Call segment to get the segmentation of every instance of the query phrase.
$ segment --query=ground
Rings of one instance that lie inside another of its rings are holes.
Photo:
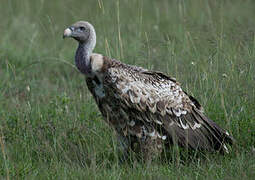
[[[177,0],[146,1],[142,0],[98,0],[56,1],[45,0],[37,1],[26,0],[20,1],[16,0],[12,1],[3,0],[0,10],[0,147],[0,178],[12,179],[87,179],[252,179],[255,175],[255,54],[255,3],[251,0],[240,1],[236,0],[195,0],[191,1]],[[103,121],[99,112],[85,85],[84,78],[74,67],[74,54],[77,44],[72,39],[62,40],[63,29],[78,20],[86,20],[94,24],[97,32],[97,45],[95,51],[120,60],[124,62],[163,72],[176,78],[182,85],[183,89],[197,98],[205,108],[206,114],[221,126],[228,130],[237,140],[230,154],[225,156],[218,154],[206,154],[201,157],[193,156],[188,159],[180,156],[178,149],[171,152],[169,160],[158,160],[147,166],[136,161],[120,164],[118,157],[114,133]]]

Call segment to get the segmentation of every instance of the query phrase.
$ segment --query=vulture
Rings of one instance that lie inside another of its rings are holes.
[[[84,74],[87,86],[93,97],[106,123],[109,124],[116,133],[118,141],[118,149],[124,153],[131,152],[139,152],[145,161],[149,161],[161,154],[163,150],[175,145],[191,150],[228,153],[229,151],[227,144],[231,145],[234,140],[232,136],[205,115],[202,107],[196,99],[182,90],[179,83],[173,78],[166,75],[161,72],[149,70],[144,68],[126,64],[114,59],[93,52],[96,44],[96,33],[94,28],[89,22],[83,21],[79,21],[64,30],[63,38],[70,37],[78,41],[78,46],[75,56],[75,64],[79,71]]]

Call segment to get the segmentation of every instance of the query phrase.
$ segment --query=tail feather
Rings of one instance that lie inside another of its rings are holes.
[[[220,127],[213,121],[206,117],[205,115],[198,111],[194,110],[194,114],[195,114],[199,117],[196,117],[202,119],[205,124],[205,126],[210,134],[211,138],[212,148],[213,146],[214,150],[219,151],[222,153],[229,153],[229,148],[228,150],[227,144],[232,145],[234,142],[235,141],[233,137],[225,130]]]
[[[192,112],[180,117],[165,116],[164,123],[164,128],[169,135],[169,143],[177,144],[183,147],[195,150],[205,150],[210,152],[214,151],[218,151],[222,153],[228,153],[229,151],[227,144],[233,144],[234,138],[226,131],[221,128],[214,122],[205,116],[203,113],[194,108]],[[177,123],[181,121],[186,124],[184,129]],[[187,124],[189,124],[189,128],[187,128]],[[193,128],[196,126],[193,124],[197,124],[196,128]],[[175,123],[168,123],[170,122],[177,122]]]

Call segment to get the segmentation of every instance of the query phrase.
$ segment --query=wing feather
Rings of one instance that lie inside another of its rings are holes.
[[[116,79],[112,87],[115,88],[122,100],[126,102],[128,106],[132,106],[137,107],[143,111],[149,110],[152,114],[158,112],[163,115],[167,114],[179,116],[185,114],[191,110],[192,106],[195,106],[186,94],[187,93],[183,92],[179,84],[174,79],[167,76],[161,73],[157,72],[147,71],[143,70],[138,72],[131,69],[119,68],[109,68],[110,79]]]
[[[135,112],[140,114],[134,114],[133,118],[141,120],[142,119],[144,124],[149,123],[148,126],[152,125],[157,129],[166,131],[170,141],[177,143],[182,146],[194,149],[215,150],[220,150],[226,140],[231,143],[234,139],[230,136],[226,136],[226,132],[205,116],[202,111],[202,107],[194,97],[190,96],[182,90],[179,83],[173,78],[167,76],[160,72],[155,72],[142,69],[138,69],[133,66],[130,66],[121,64],[121,65],[109,68],[108,71],[108,84],[111,84],[111,88],[115,89],[117,98],[124,103],[128,107],[130,112]],[[135,117],[139,115],[139,119]],[[142,115],[144,118],[140,118]]]

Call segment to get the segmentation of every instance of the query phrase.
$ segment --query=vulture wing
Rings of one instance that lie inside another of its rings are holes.
[[[232,143],[233,139],[228,133],[211,120],[204,115],[202,108],[196,99],[189,95],[181,89],[180,84],[175,79],[165,75],[163,73],[147,70],[133,66],[126,65],[117,61],[108,70],[108,77],[106,78],[108,82],[115,91],[115,96],[125,108],[132,120],[138,123],[142,122],[145,126],[149,126],[154,128],[160,132],[165,132],[168,142],[174,143],[187,148],[211,151],[229,152],[225,144],[226,143]]]

